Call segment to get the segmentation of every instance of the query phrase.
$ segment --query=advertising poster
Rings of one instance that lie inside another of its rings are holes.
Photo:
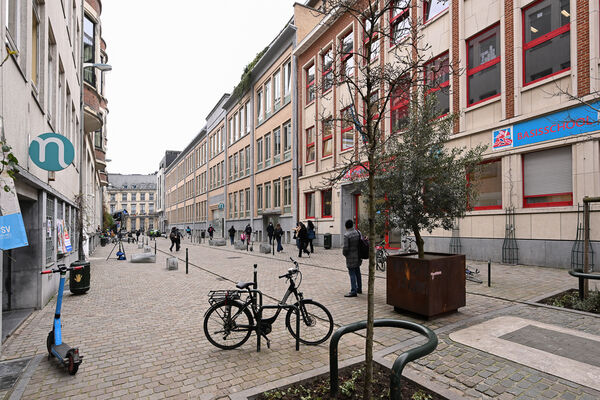
[[[2,194],[0,197],[0,250],[6,250],[28,246],[28,242],[25,228],[18,201],[15,187],[13,179],[5,172],[0,177],[0,188],[7,184],[10,192],[6,192],[2,189]]]
[[[63,220],[59,219],[56,220],[57,238],[57,251],[59,254],[63,254],[67,253],[65,244],[64,235],[64,225]]]

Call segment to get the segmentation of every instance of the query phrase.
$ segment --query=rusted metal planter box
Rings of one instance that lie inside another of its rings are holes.
[[[425,258],[420,259],[415,255],[395,255],[387,257],[387,289],[386,300],[388,305],[392,305],[398,311],[406,311],[424,316],[428,318],[434,316],[458,310],[458,308],[465,306],[466,302],[465,255],[459,255],[440,253],[425,253]]]

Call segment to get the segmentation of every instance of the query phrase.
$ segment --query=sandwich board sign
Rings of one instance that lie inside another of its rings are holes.
[[[68,167],[73,162],[75,155],[74,145],[64,136],[57,133],[50,132],[42,134],[34,138],[30,144],[29,149],[29,155],[32,161],[40,168],[49,171],[59,171]]]

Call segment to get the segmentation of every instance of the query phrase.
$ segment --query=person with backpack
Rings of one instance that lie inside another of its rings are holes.
[[[275,228],[274,231],[274,237],[277,243],[277,252],[279,252],[283,251],[283,248],[281,244],[282,237],[284,233],[282,229],[280,224],[278,223]]]
[[[139,243],[139,237],[141,233],[139,229],[137,230],[136,231],[136,243]]]
[[[251,227],[248,223],[245,229],[245,235],[247,247],[249,245],[251,237],[252,232],[252,228]]]
[[[177,228],[176,227],[172,227],[169,237],[171,241],[170,251],[172,252],[173,246],[177,247],[176,248],[176,252],[180,250],[180,242],[181,236]]]
[[[269,245],[273,245],[273,239],[274,231],[274,227],[272,222],[269,222],[269,223],[266,229],[269,240]]]
[[[228,230],[230,238],[231,245],[234,245],[235,235],[236,231],[233,225],[232,225],[230,229]]]
[[[361,239],[361,235],[358,231],[354,229],[354,224],[352,220],[347,220],[345,223],[346,231],[344,235],[343,255],[346,257],[346,265],[349,272],[351,288],[349,293],[346,294],[345,297],[356,297],[357,295],[362,293],[362,285],[360,267],[362,260],[359,248]]]
[[[309,245],[310,247],[310,254],[314,253],[313,241],[316,237],[315,232],[315,227],[312,221],[310,219],[307,223],[307,249]]]
[[[188,226],[187,225],[186,232],[187,235],[190,239],[191,237],[191,228]]]
[[[206,230],[208,231],[210,240],[214,239],[213,238],[214,232],[214,227],[213,229],[212,225],[209,225],[208,229]]]
[[[298,240],[297,242],[298,244],[299,253],[298,257],[302,258],[302,253],[304,253],[310,256],[310,252],[307,250],[308,240],[308,234],[306,226],[301,222],[300,221],[297,223],[297,227],[296,236]]]

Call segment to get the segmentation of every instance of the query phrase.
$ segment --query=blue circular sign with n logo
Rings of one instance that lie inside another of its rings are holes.
[[[74,146],[65,136],[55,133],[44,133],[33,139],[29,148],[29,155],[32,161],[39,167],[48,171],[59,171],[68,167],[74,159],[75,153]]]

